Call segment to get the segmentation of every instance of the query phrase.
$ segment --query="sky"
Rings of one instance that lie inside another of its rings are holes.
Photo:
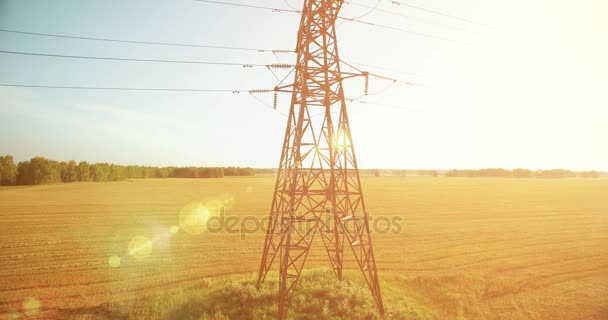
[[[397,16],[345,3],[341,15],[408,30],[412,33],[342,21],[338,28],[340,58],[364,70],[415,83],[412,87],[371,79],[370,92],[383,92],[361,99],[369,103],[351,103],[348,110],[360,168],[404,168],[437,169],[498,167],[539,169],[608,170],[608,77],[608,44],[605,33],[608,28],[608,2],[601,0],[506,0],[410,0],[402,2],[447,14],[441,15],[381,0],[377,8],[401,14]],[[0,83],[34,85],[245,90],[238,93],[132,92],[0,87],[0,154],[12,154],[18,162],[39,155],[52,159],[162,166],[231,166],[278,167],[282,142],[290,96],[280,95],[277,112],[272,109],[272,94],[260,94],[261,103],[245,91],[253,89],[272,89],[278,81],[266,68],[85,60],[0,54]],[[298,14],[220,5],[189,0],[67,1],[0,0],[0,29],[117,39],[290,50],[295,48],[299,18]],[[72,55],[175,60],[204,60],[254,64],[295,63],[295,55],[183,47],[172,47],[53,38],[0,32],[0,50]],[[302,0],[229,0],[234,2],[283,8],[302,7]],[[362,78],[345,81],[346,97],[359,97],[363,92]],[[355,2],[375,6],[378,0],[359,0]],[[284,77],[287,71],[277,70],[277,76]]]

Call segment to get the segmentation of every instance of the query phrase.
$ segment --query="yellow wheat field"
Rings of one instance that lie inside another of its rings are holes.
[[[608,319],[608,179],[562,179],[558,180],[397,177],[363,177],[363,186],[371,216],[402,217],[401,233],[375,234],[373,239],[384,296],[402,298],[431,319]],[[198,222],[183,214],[200,205],[207,206],[211,216],[225,206],[225,216],[265,216],[269,208],[274,180],[272,176],[187,180],[177,179],[141,180],[107,183],[85,183],[0,189],[0,319],[62,319],[81,314],[89,315],[80,319],[121,319],[139,308],[148,298],[199,286],[208,277],[257,272],[264,236],[263,231],[247,234],[205,231],[196,228]],[[307,266],[312,268],[328,267],[323,250],[312,250]],[[355,268],[350,259],[346,267]]]

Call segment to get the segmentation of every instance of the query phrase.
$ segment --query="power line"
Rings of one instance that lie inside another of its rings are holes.
[[[396,105],[379,103],[375,102],[359,100],[351,99],[346,99],[348,100],[352,103],[357,103],[367,105],[374,105],[376,106],[389,108],[399,110],[404,110],[405,108],[409,108],[406,106]]]
[[[348,18],[342,17],[338,17],[338,19],[342,19],[348,21],[350,21],[362,24],[376,27],[391,30],[397,31],[414,35],[422,37],[451,42],[457,42],[451,39],[439,36],[423,33],[402,28],[379,24],[366,21]]]
[[[192,47],[219,49],[251,51],[261,52],[284,53],[294,53],[294,50],[272,49],[249,48],[243,47],[214,46],[206,45],[178,43],[154,42],[135,40],[90,37],[86,36],[77,36],[54,34],[32,32],[8,29],[0,29],[0,32],[31,35],[49,37],[97,41],[109,42],[126,43],[138,44],[155,45],[169,46]],[[368,66],[380,69],[393,70],[389,68],[367,65],[359,63],[355,63],[361,65]],[[343,62],[348,64],[344,59]],[[350,63],[349,65],[354,68]]]
[[[55,34],[32,32],[8,29],[0,29],[0,32],[19,34],[39,36],[48,37],[61,38],[82,40],[101,41],[105,42],[124,43],[138,44],[153,45],[170,46],[187,47],[200,48],[217,49],[234,50],[249,51],[262,52],[285,53],[293,53],[293,50],[286,50],[264,49],[243,47],[221,46],[180,43],[158,42],[145,41],[121,39],[103,38],[90,37],[78,36]]]
[[[242,50],[255,50],[259,52],[266,51],[270,51],[276,53],[292,53],[295,51],[285,50],[275,50],[261,49],[230,47],[222,47],[187,44],[164,43],[160,42],[152,42],[133,40],[123,40],[104,38],[98,38],[50,34],[46,34],[4,29],[0,29],[0,32],[5,32],[53,37],[100,41],[121,42],[141,44],[162,45],[197,47]],[[109,60],[128,61],[154,62],[173,63],[193,63],[210,64],[213,62],[192,61],[170,60],[133,59],[120,58],[102,57],[71,56],[63,55],[47,54],[23,52],[4,51],[0,51],[1,53],[53,57],[91,59]],[[280,66],[290,67],[291,65],[282,64],[256,65],[233,63],[228,63],[228,65],[243,66],[263,66],[271,69]],[[392,70],[392,68],[368,65],[360,63],[355,63],[357,64],[374,68],[388,70]],[[341,61],[359,71],[360,70],[343,60]],[[216,63],[219,64],[226,64],[224,63]]]
[[[182,60],[166,60],[150,59],[128,58],[108,57],[90,56],[68,55],[38,53],[27,52],[8,51],[0,50],[0,53],[17,55],[38,56],[59,58],[83,59],[116,61],[137,62],[169,63],[190,64],[219,65],[226,66],[256,67],[263,67],[279,69],[285,69],[293,67],[293,65],[287,64],[258,64],[236,63],[226,62],[204,61]]]
[[[350,18],[353,20],[359,19],[364,17],[374,12],[379,6],[381,2],[381,0],[377,0],[376,5],[372,7],[373,6],[364,6],[369,9],[368,11],[354,18]],[[349,22],[349,20],[343,20],[338,27],[338,28],[344,24],[345,22]],[[349,3],[345,1],[344,3]]]
[[[0,29],[0,32],[31,35],[49,37],[65,38],[83,40],[101,41],[110,42],[127,43],[153,45],[173,46],[190,47],[196,47],[218,49],[238,50],[262,52],[285,53],[294,53],[294,50],[261,49],[240,47],[212,46],[206,45],[159,42],[154,42],[134,40],[103,38],[99,38],[84,36],[77,36],[54,34],[40,33],[16,30],[4,29]],[[379,67],[356,63],[362,65],[381,69],[392,70],[389,68]],[[18,54],[15,52],[10,52],[12,54]],[[57,55],[48,55],[54,57]],[[10,53],[8,52],[2,52],[5,53]]]
[[[81,90],[104,91],[129,91],[152,92],[194,92],[217,93],[223,93],[240,94],[249,93],[254,98],[266,107],[274,110],[283,116],[287,116],[286,114],[276,109],[259,98],[254,94],[273,92],[275,90],[252,90],[230,89],[193,89],[171,88],[144,88],[122,87],[101,87],[79,86],[66,86],[44,85],[14,84],[0,83],[0,87],[32,88],[45,89]],[[351,102],[355,102],[363,104],[383,106],[395,108],[399,108],[399,106],[382,104],[374,102],[364,101],[358,100],[364,96],[360,97],[355,99],[345,99]]]
[[[257,90],[253,90],[249,92],[251,96],[259,102],[266,107],[275,111],[281,115],[285,117],[288,117],[288,115],[283,112],[280,111],[274,107],[268,104],[263,100],[255,95],[255,94]],[[264,89],[263,91],[265,91]]]
[[[359,19],[364,17],[370,14],[379,9],[380,8],[378,8],[381,3],[382,0],[377,0],[376,4],[373,6],[365,6],[367,5],[363,6],[369,9],[371,9],[370,10],[363,14],[353,19]],[[344,1],[346,2],[344,3],[350,3],[348,2]]]
[[[348,60],[348,62],[343,59],[340,61],[355,69],[361,72],[362,71],[358,68],[357,68],[352,65],[356,65],[380,70],[388,71],[404,76],[408,77],[413,76],[418,76],[415,74],[409,73],[397,70],[395,70],[395,68],[385,66],[381,66],[363,63],[355,61]]]
[[[391,15],[398,16],[405,19],[409,20],[414,19],[421,22],[428,24],[436,24],[434,23],[426,20],[422,20],[418,18],[414,18],[411,16],[406,15],[402,13],[380,8],[379,7],[375,7],[368,5],[350,1],[346,2],[345,0],[345,4],[362,7],[365,8],[372,9],[379,12],[385,13]],[[461,28],[451,25],[450,28],[452,29],[461,30],[465,30]]]
[[[399,13],[388,10],[382,9],[383,8],[378,8],[378,5],[374,6],[372,6],[351,1],[344,1],[345,4],[357,6],[370,9],[373,9],[377,11],[382,12],[389,14],[397,15],[401,16],[406,17],[406,16]]]
[[[274,12],[289,12],[296,13],[300,14],[302,12],[299,10],[290,9],[271,7],[254,5],[250,5],[237,3],[218,1],[206,0],[193,0],[195,1],[208,3],[215,4],[226,5],[230,6],[243,7],[249,8],[260,9],[270,10]]]
[[[8,51],[0,50],[0,53],[8,54],[32,56],[38,56],[58,58],[83,59],[116,61],[139,62],[168,63],[197,64],[231,66],[252,67],[264,67],[270,70],[273,69],[292,69],[293,72],[294,65],[286,64],[247,64],[223,62],[201,61],[179,60],[165,60],[145,59],[125,58],[109,57],[87,56],[63,55],[38,53],[24,52]],[[380,79],[402,83],[408,85],[413,85],[412,83],[375,74],[371,74],[369,75]]]
[[[297,7],[296,9],[293,5],[292,6],[288,0],[283,0],[286,5],[292,9],[297,11]]]
[[[279,111],[268,105],[253,94],[257,92],[262,92],[271,91],[273,90],[239,90],[217,89],[189,89],[167,88],[141,88],[119,87],[96,87],[74,86],[62,86],[40,85],[10,84],[0,83],[0,87],[36,88],[49,89],[87,90],[102,91],[142,91],[149,92],[153,91],[166,92],[197,92],[220,93],[228,93],[235,94],[250,93],[252,97],[271,109],[272,109],[283,116],[287,116],[287,115]]]
[[[378,79],[390,81],[395,83],[399,83],[403,84],[407,86],[414,86],[414,83],[407,81],[405,81],[388,77],[376,74],[370,73],[369,76],[374,77]]]
[[[337,18],[342,20],[354,22],[380,28],[388,29],[401,32],[434,39],[446,41],[455,41],[450,39],[439,36],[432,35],[423,33],[401,28],[384,25],[360,20],[358,20],[355,18],[351,18],[338,16]],[[257,9],[270,10],[274,12],[290,12],[299,14],[303,13],[301,11],[297,10],[288,9],[272,7],[265,6],[249,5],[237,3],[219,1],[207,0],[192,0],[195,1],[214,4],[242,7]]]
[[[419,10],[453,19],[468,23],[486,27],[489,27],[487,26],[482,24],[468,19],[449,14],[445,13],[435,10],[429,9],[422,7],[403,2],[391,0],[391,4],[398,6],[404,6]]]
[[[143,88],[121,87],[99,87],[77,86],[65,86],[43,85],[14,84],[0,83],[0,87],[11,87],[32,88],[55,89],[87,90],[121,91],[155,91],[178,92],[207,92],[228,93],[232,93],[237,94],[252,91],[250,90],[238,90],[220,89],[191,89],[169,88]]]

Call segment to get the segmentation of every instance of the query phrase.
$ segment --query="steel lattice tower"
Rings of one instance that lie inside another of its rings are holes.
[[[275,90],[292,92],[291,103],[260,268],[257,284],[259,289],[277,256],[279,260],[279,319],[285,319],[287,312],[287,298],[298,282],[315,234],[320,233],[333,270],[339,280],[342,276],[344,242],[350,246],[380,312],[384,312],[365,204],[353,145],[342,83],[344,79],[363,75],[341,72],[338,51],[335,23],[344,0],[305,0],[297,39],[297,60],[294,83]]]

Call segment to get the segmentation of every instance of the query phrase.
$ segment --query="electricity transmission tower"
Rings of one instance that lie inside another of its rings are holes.
[[[342,278],[344,244],[350,247],[380,312],[384,312],[368,221],[351,134],[342,82],[345,79],[368,74],[341,72],[335,23],[344,0],[305,0],[297,39],[297,60],[294,83],[274,90],[291,92],[291,103],[263,252],[257,284],[258,289],[265,279],[275,258],[279,260],[279,319],[286,318],[288,296],[298,282],[315,234],[320,233],[331,265],[338,279]]]

